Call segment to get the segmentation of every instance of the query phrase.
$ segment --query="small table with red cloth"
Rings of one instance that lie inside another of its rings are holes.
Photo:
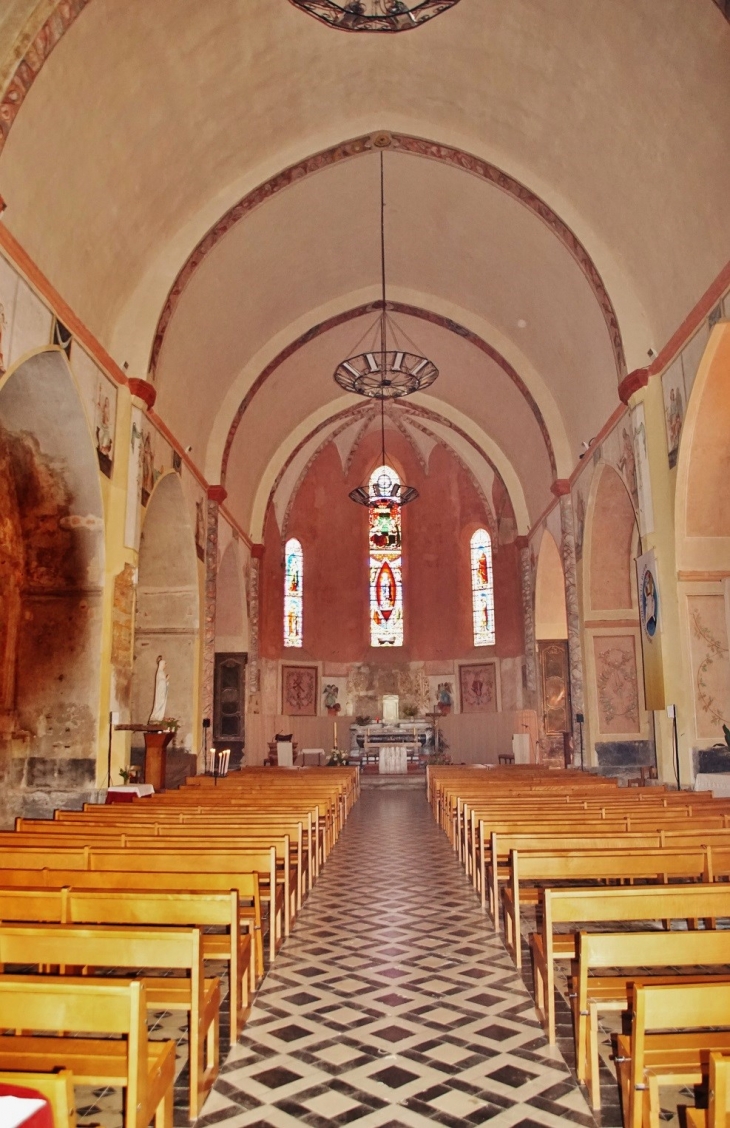
[[[49,1102],[39,1093],[33,1089],[0,1083],[0,1124],[7,1125],[11,1128],[54,1128],[52,1112]],[[5,1097],[15,1097],[22,1101],[34,1102],[28,1108],[27,1116],[23,1117],[23,1106],[14,1102],[3,1102]],[[42,1107],[35,1107],[37,1101],[42,1101]],[[3,1109],[4,1104],[8,1105],[5,1116]]]

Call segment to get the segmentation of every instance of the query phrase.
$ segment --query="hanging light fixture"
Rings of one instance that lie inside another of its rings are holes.
[[[291,0],[295,7],[336,28],[349,31],[382,32],[397,32],[412,29],[455,6],[460,0]]]
[[[380,156],[380,183],[381,193],[380,226],[381,254],[381,312],[375,327],[375,339],[373,347],[340,363],[334,373],[334,379],[345,391],[382,400],[399,398],[427,388],[438,378],[439,371],[433,362],[408,348],[410,343],[404,332],[399,330],[387,311],[386,291],[384,157],[381,149]],[[389,326],[395,347],[388,348],[388,330]],[[402,344],[400,337],[407,342]]]
[[[381,472],[374,481],[369,481],[349,492],[350,499],[356,503],[372,509],[387,508],[398,505],[403,506],[417,499],[419,494],[415,487],[403,484],[389,469],[385,449],[385,400],[381,397],[380,404],[381,440]]]

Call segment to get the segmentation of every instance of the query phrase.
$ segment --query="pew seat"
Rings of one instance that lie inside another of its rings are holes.
[[[5,1029],[23,1032],[0,1034],[0,1071],[50,1072],[60,1067],[71,1071],[75,1085],[99,1087],[120,1087],[126,1090],[124,1128],[148,1128],[154,1118],[155,1128],[173,1128],[174,1041],[152,1041],[148,1039],[146,1019],[147,1002],[144,984],[138,980],[124,985],[94,980],[82,983],[45,979],[34,982],[15,982],[9,977],[0,977],[0,1012]]]

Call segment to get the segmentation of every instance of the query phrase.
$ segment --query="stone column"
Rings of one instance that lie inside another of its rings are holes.
[[[219,506],[228,497],[224,487],[220,485],[210,485],[207,491],[206,514],[205,580],[203,636],[202,716],[213,721],[217,595],[218,541]]]
[[[578,713],[584,714],[584,688],[581,626],[577,582],[577,571],[573,511],[569,480],[561,479],[553,482],[552,491],[559,499],[561,522],[562,555],[566,602],[571,692],[572,724],[574,747],[573,764],[580,767],[580,728],[576,719]]]
[[[261,562],[263,558],[264,544],[252,544],[251,549],[249,592],[249,651],[247,667],[248,711],[253,714],[261,712],[260,691],[259,632],[259,590]]]
[[[520,553],[520,566],[524,627],[525,664],[527,697],[526,706],[530,708],[536,708],[537,690],[537,657],[536,650],[534,594],[530,558],[529,541],[526,536],[518,536],[515,542]]]

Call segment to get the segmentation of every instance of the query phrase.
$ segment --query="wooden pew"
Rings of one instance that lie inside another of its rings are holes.
[[[625,1125],[630,1128],[660,1128],[660,1089],[667,1085],[695,1086],[707,1077],[709,1053],[714,1052],[727,1054],[730,1046],[730,981],[726,979],[707,984],[637,986],[634,991],[631,1035],[618,1035],[616,1061],[623,1103]]]
[[[167,926],[174,927],[198,927],[202,932],[203,960],[221,960],[229,964],[230,1034],[232,1043],[239,1037],[249,1010],[251,993],[256,982],[251,935],[240,930],[239,891],[211,892],[169,891],[109,888],[84,891],[63,886],[56,889],[0,888],[0,923],[40,923]],[[226,933],[204,933],[206,927],[225,927]]]
[[[590,881],[632,881],[667,882],[671,879],[701,881],[709,879],[707,850],[700,848],[690,849],[622,847],[620,842],[612,847],[587,850],[579,843],[573,851],[563,847],[521,852],[513,850],[510,856],[510,876],[508,885],[501,891],[505,922],[505,943],[518,968],[522,967],[520,929],[522,902],[537,903],[541,887],[563,883],[584,884]],[[522,882],[541,883],[533,885],[527,897]]]
[[[239,896],[239,921],[245,934],[250,932],[252,943],[250,985],[255,988],[264,973],[262,916],[257,873],[217,873],[207,874],[178,872],[174,873],[115,871],[104,871],[103,877],[96,871],[70,871],[47,869],[43,870],[0,870],[0,890],[28,890],[31,886],[40,884],[46,889],[60,890],[65,887],[81,890],[98,891],[101,884],[105,890],[119,894],[145,891],[170,894],[210,893],[228,895],[233,891]],[[204,959],[224,959],[220,938],[208,933],[203,933]]]
[[[220,986],[218,978],[204,979],[201,933],[197,928],[110,927],[36,924],[0,925],[0,964],[75,967],[84,968],[85,976],[74,980],[80,987],[95,981],[89,969],[124,968],[182,970],[188,974],[184,977],[143,975],[148,1010],[183,1010],[189,1015],[189,1106],[191,1118],[196,1118],[218,1074],[219,1062],[219,1032]],[[16,984],[32,985],[38,981],[38,975],[2,975],[0,982],[7,979]]]
[[[695,983],[717,980],[718,973],[673,975],[655,970],[673,967],[726,967],[730,962],[730,934],[724,931],[667,931],[661,932],[581,933],[579,937],[577,974],[573,974],[571,987],[575,1035],[578,1079],[588,1084],[593,1109],[601,1108],[599,1076],[598,1014],[605,1011],[627,1011],[630,1005],[632,989],[643,984]],[[622,969],[653,969],[646,974],[620,973]],[[619,974],[590,974],[607,970],[619,970]]]
[[[608,922],[625,923],[649,920],[663,925],[673,920],[692,921],[707,917],[713,919],[730,916],[730,889],[720,884],[690,884],[686,885],[660,885],[613,888],[600,887],[584,888],[546,889],[543,893],[541,931],[530,936],[537,1010],[551,1043],[555,1043],[555,993],[554,964],[556,960],[574,960],[577,956],[577,934],[581,927]],[[568,933],[555,933],[555,927],[567,924],[574,926]]]
[[[38,1093],[48,1101],[52,1115],[54,1128],[76,1128],[76,1113],[74,1097],[73,1076],[68,1069],[59,1069],[53,1072],[0,1072],[0,1084],[29,1089]]]
[[[709,1104],[707,1109],[686,1108],[686,1120],[687,1128],[727,1128],[730,1123],[730,1058],[717,1053],[710,1053],[709,1064]]]
[[[5,880],[5,871],[50,869],[104,872],[110,870],[119,872],[168,874],[176,873],[188,873],[189,889],[209,888],[207,881],[197,882],[197,875],[219,873],[229,875],[234,873],[257,874],[267,882],[266,891],[260,891],[261,899],[270,903],[270,957],[272,964],[283,938],[285,900],[283,883],[277,884],[276,848],[272,847],[267,851],[249,850],[228,851],[222,854],[208,850],[204,853],[178,850],[157,850],[147,853],[140,853],[133,850],[93,850],[89,847],[75,850],[54,850],[51,854],[45,847],[23,848],[12,851],[0,851],[0,886]],[[227,887],[236,888],[235,881]]]
[[[125,1128],[147,1128],[154,1117],[155,1128],[172,1128],[175,1045],[174,1041],[149,1041],[146,1020],[147,1001],[144,983],[136,981],[123,985],[93,980],[82,983],[45,979],[34,982],[15,981],[10,977],[0,977],[0,1009],[6,1029],[23,1030],[22,1034],[0,1034],[0,1070],[11,1072],[20,1070],[47,1072],[60,1066],[71,1071],[75,1085],[99,1087],[123,1087],[126,1091]]]

